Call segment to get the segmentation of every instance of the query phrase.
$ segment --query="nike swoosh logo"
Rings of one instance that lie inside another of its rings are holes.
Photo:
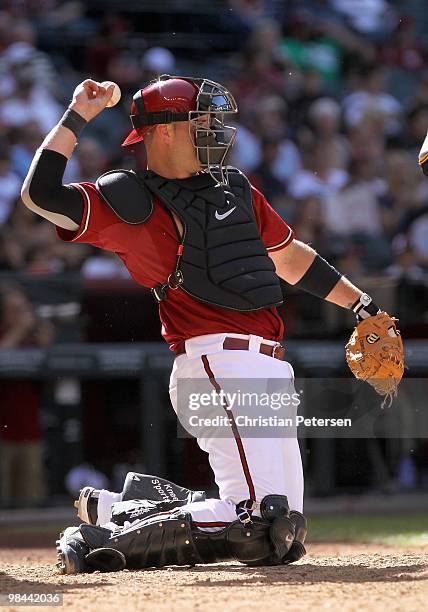
[[[227,213],[220,214],[216,209],[215,214],[215,218],[218,220],[222,220],[229,216],[236,208],[236,206],[235,206],[226,212]]]

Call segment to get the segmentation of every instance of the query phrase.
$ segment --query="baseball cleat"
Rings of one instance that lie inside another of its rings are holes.
[[[89,524],[96,525],[98,517],[98,508],[99,490],[92,488],[94,487],[86,486],[80,492],[79,499],[74,502],[74,506],[77,510],[77,516],[84,522]]]
[[[88,565],[84,559],[89,552],[89,548],[81,535],[79,527],[68,527],[60,534],[59,538],[56,542],[57,560],[56,566],[60,574],[73,574],[94,571]]]

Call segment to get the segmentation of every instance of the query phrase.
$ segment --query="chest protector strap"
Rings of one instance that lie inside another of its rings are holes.
[[[252,311],[282,304],[282,294],[275,268],[261,239],[252,204],[251,188],[246,177],[238,169],[228,168],[229,186],[217,185],[211,176],[205,173],[186,179],[166,179],[151,171],[138,172],[122,171],[107,173],[98,179],[97,188],[107,203],[122,220],[128,223],[144,223],[149,217],[153,209],[151,195],[159,198],[171,212],[175,213],[183,224],[183,235],[177,251],[175,268],[166,280],[152,289],[155,298],[160,301],[166,298],[169,290],[179,287],[197,300],[217,306],[240,311]]]

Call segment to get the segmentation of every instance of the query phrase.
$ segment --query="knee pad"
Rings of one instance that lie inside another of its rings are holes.
[[[112,505],[111,516],[111,521],[117,525],[122,526],[124,525],[125,521],[132,522],[136,520],[141,520],[158,514],[167,511],[171,512],[176,507],[174,502],[167,502],[153,501],[145,499],[135,499],[133,500],[117,502]]]
[[[122,494],[122,501],[137,500],[148,500],[158,502],[164,502],[175,507],[198,501],[205,501],[205,492],[201,491],[194,491],[178,485],[160,477],[132,472],[129,472],[125,479]]]
[[[292,545],[290,549],[283,559],[283,564],[288,564],[297,561],[307,553],[304,544],[307,533],[307,521],[304,515],[296,511],[290,511],[290,520],[295,524],[295,537]]]
[[[293,545],[295,538],[295,523],[290,519],[287,497],[278,495],[270,495],[263,498],[260,507],[261,518],[254,517],[250,523],[244,524],[239,521],[232,522],[227,528],[217,532],[202,532],[201,530],[193,531],[196,546],[203,561],[208,563],[233,559],[250,566],[265,565],[276,565],[281,564]]]
[[[118,525],[122,525],[127,521],[147,518],[160,512],[171,511],[176,508],[195,501],[205,501],[205,495],[204,491],[193,491],[156,476],[129,472],[125,479],[122,495],[122,500],[112,505],[111,521]]]

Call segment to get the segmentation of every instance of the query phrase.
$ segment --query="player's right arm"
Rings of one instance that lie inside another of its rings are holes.
[[[64,117],[48,134],[36,153],[22,187],[21,196],[24,203],[29,209],[63,229],[74,231],[78,229],[82,219],[84,208],[81,192],[69,185],[63,185],[62,180],[66,165],[72,154],[77,142],[77,137],[73,130],[62,124]],[[104,109],[112,96],[114,84],[107,88],[102,87],[95,81],[88,79],[76,87],[69,109],[78,114],[77,118],[82,126],[93,118]]]

